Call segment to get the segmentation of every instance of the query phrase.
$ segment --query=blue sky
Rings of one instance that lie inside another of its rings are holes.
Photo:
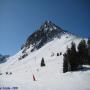
[[[64,29],[69,31],[70,32],[74,33],[77,35],[85,37],[90,37],[90,0],[0,0],[0,53],[3,54],[8,54],[12,55],[18,52],[19,51],[21,46],[25,41],[30,34],[31,34],[40,27],[43,22],[47,20],[51,20],[53,22],[57,25]]]

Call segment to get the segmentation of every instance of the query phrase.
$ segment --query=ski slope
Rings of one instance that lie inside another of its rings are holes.
[[[15,55],[10,57],[6,63],[4,63],[0,64],[0,72],[2,72],[2,75],[0,75],[0,87],[8,87],[12,88],[9,90],[14,90],[13,87],[17,87],[17,89],[15,90],[90,90],[90,67],[88,66],[83,66],[87,68],[86,69],[82,71],[71,72],[63,73],[62,74],[63,64],[63,55],[65,52],[68,45],[69,48],[72,41],[76,43],[77,46],[80,41],[81,41],[81,38],[79,38],[73,35],[65,34],[60,37],[62,38],[54,38],[54,40],[50,42],[49,42],[41,48],[40,49],[33,52],[30,52],[31,48],[30,48],[26,51],[28,54],[28,56],[21,60],[18,60],[18,59],[22,54],[22,50],[20,51]],[[45,67],[41,67],[40,65],[42,57],[43,57],[46,65]],[[57,53],[59,53],[62,52],[62,55],[58,56],[57,57]],[[12,72],[11,76],[10,74],[6,75],[6,72]],[[37,81],[33,81],[33,74],[36,80]]]

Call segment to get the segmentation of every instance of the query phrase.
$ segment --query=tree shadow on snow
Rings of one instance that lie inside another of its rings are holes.
[[[79,71],[89,71],[90,69],[90,67],[83,66],[80,70],[79,68]]]

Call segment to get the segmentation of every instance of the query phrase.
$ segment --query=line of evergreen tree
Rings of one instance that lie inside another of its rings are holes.
[[[63,66],[63,71],[64,73],[68,71],[75,71],[79,69],[79,67],[83,67],[81,66],[86,64],[90,65],[90,40],[87,41],[87,44],[85,40],[81,40],[81,41],[78,46],[77,49],[79,50],[76,50],[76,46],[74,42],[71,43],[71,48],[67,48],[67,50],[65,54],[64,53]]]

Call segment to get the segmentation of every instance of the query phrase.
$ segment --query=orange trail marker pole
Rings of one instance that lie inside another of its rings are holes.
[[[36,79],[34,75],[33,76],[33,81],[36,81]]]

